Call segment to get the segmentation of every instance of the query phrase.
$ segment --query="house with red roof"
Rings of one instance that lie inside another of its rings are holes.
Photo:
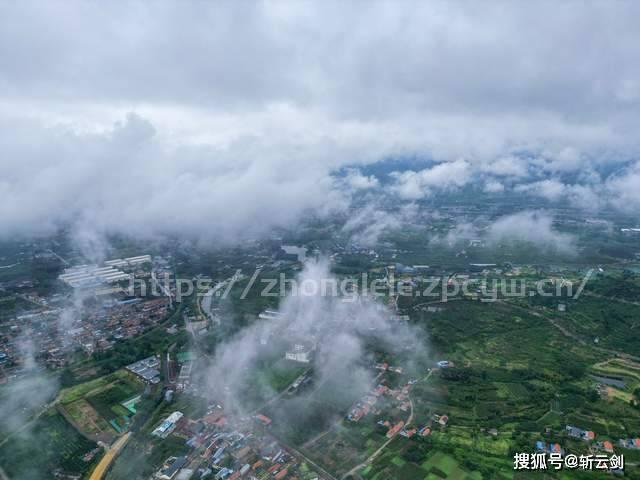
[[[286,468],[282,470],[277,474],[276,473],[275,478],[276,480],[280,480],[282,479],[287,475],[288,471]]]
[[[389,429],[386,435],[387,438],[391,438],[397,434],[403,427],[404,425],[404,421],[399,421],[398,423]]]
[[[399,434],[407,438],[411,438],[417,431],[417,429],[415,428],[412,428],[408,429],[403,429]]]
[[[553,443],[549,445],[549,449],[551,453],[558,453],[562,454],[562,449],[559,443]]]
[[[266,426],[270,425],[272,422],[272,420],[268,417],[264,415],[260,414],[259,414],[255,416],[255,418],[256,420]]]

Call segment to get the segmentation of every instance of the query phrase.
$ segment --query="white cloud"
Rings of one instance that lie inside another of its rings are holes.
[[[353,190],[365,190],[375,188],[379,186],[379,181],[376,177],[371,175],[369,176],[362,175],[360,171],[356,169],[348,169],[345,179],[346,184]]]
[[[276,394],[269,385],[259,382],[250,374],[266,358],[282,355],[278,342],[292,342],[302,339],[317,346],[311,364],[316,385],[326,382],[332,384],[331,395],[341,395],[353,401],[370,389],[374,377],[369,366],[375,360],[364,350],[363,337],[376,338],[390,353],[410,349],[417,362],[426,351],[426,338],[410,325],[391,321],[391,314],[387,307],[368,297],[338,296],[345,287],[338,287],[339,281],[330,274],[330,266],[324,258],[318,262],[306,262],[304,269],[291,285],[292,292],[280,302],[280,318],[258,322],[240,332],[229,341],[219,345],[209,366],[201,374],[201,380],[207,391],[216,402],[223,401],[228,412],[246,414],[245,396],[241,392],[249,386],[254,393],[258,390],[268,398]],[[281,397],[282,406],[276,414],[289,422],[300,424],[315,413],[316,408],[324,409],[323,401],[308,402],[309,392],[302,392],[298,395]],[[299,416],[291,412],[301,400],[304,407]],[[323,393],[313,388],[314,400]],[[260,339],[266,339],[266,345],[261,345]]]
[[[510,155],[511,156],[501,157],[489,163],[481,168],[481,170],[496,176],[524,177],[528,175],[526,160]]]
[[[310,210],[320,212],[343,208],[347,200],[335,186],[330,167],[321,162],[301,163],[295,145],[274,147],[252,138],[221,148],[206,146],[170,146],[156,140],[153,127],[144,119],[131,114],[126,122],[103,134],[74,134],[66,130],[39,131],[42,136],[30,141],[26,130],[22,139],[11,138],[14,132],[0,131],[8,161],[4,161],[0,184],[3,201],[0,205],[0,220],[6,233],[39,230],[47,231],[64,222],[80,222],[85,230],[94,229],[129,233],[149,237],[160,233],[215,237],[221,240],[257,235],[275,226],[288,226]],[[304,155],[310,161],[314,153]]]
[[[409,223],[417,217],[417,209],[416,205],[411,203],[404,205],[397,209],[390,211],[384,210],[382,205],[371,200],[363,209],[351,213],[342,229],[343,232],[350,236],[350,240],[355,243],[364,247],[373,247],[377,245],[382,235],[396,230]]]
[[[515,191],[528,193],[546,198],[551,201],[555,201],[563,197],[566,193],[566,185],[557,180],[550,179],[540,181],[527,184],[522,184],[515,187]]]
[[[485,181],[484,189],[483,190],[488,193],[499,193],[504,191],[505,189],[504,185],[500,182],[494,179],[489,179]]]
[[[471,166],[466,160],[456,160],[456,161],[441,163],[429,168],[418,171],[393,172],[395,183],[393,189],[402,199],[418,199],[429,195],[434,191],[445,191],[461,187],[467,184],[471,179]]]
[[[603,190],[603,194],[611,205],[624,211],[631,212],[637,212],[640,207],[640,162],[635,164],[632,168],[627,171],[619,173],[606,181]]]
[[[524,211],[504,216],[499,218],[490,225],[487,231],[487,239],[494,244],[513,241],[528,242],[540,248],[565,254],[576,255],[577,251],[574,237],[569,234],[559,232],[553,228],[553,218],[548,214],[542,211]]]
[[[0,81],[0,221],[5,235],[51,229],[64,222],[95,218],[105,229],[151,233],[166,231],[231,238],[294,222],[309,211],[342,208],[350,195],[331,175],[347,166],[368,164],[390,156],[417,156],[434,160],[436,166],[396,174],[393,189],[401,198],[414,199],[459,188],[490,175],[505,185],[539,171],[553,175],[590,170],[591,165],[638,157],[638,94],[640,32],[635,23],[640,6],[631,2],[604,7],[583,2],[489,3],[481,7],[440,2],[398,5],[384,2],[258,3],[230,2],[155,5],[133,0],[132,4],[22,1],[0,6],[0,55],[4,61]],[[626,192],[612,203],[623,208],[634,196],[621,174],[604,190]],[[357,174],[346,177],[350,190],[377,188],[377,179]],[[581,195],[587,199],[591,186],[583,181]]]

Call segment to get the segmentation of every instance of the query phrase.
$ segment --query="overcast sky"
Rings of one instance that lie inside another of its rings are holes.
[[[333,175],[339,167],[364,165],[395,155],[426,157],[440,163],[394,174],[385,192],[408,202],[477,183],[493,194],[511,189],[581,206],[633,209],[640,207],[639,127],[640,123],[640,5],[636,2],[283,2],[150,2],[0,1],[0,230],[6,235],[48,231],[65,222],[89,222],[102,229],[140,234],[177,233],[227,239],[263,233],[273,226],[292,224],[308,211],[323,213],[344,209],[355,190],[382,190],[378,181],[352,170],[346,180]],[[603,176],[601,166],[610,164],[613,175]]]

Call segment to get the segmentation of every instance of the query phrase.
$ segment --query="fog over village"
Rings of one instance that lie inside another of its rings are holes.
[[[636,133],[640,124],[640,5],[631,1],[501,2],[388,1],[104,2],[42,0],[0,1],[0,470],[0,480],[335,480],[549,478],[640,478],[640,141]]]

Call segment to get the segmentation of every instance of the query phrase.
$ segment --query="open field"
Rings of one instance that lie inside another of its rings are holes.
[[[65,389],[61,393],[61,402],[62,406],[81,431],[93,438],[94,436],[108,442],[115,433],[120,433],[126,428],[133,413],[121,404],[140,394],[143,388],[143,384],[127,371],[120,370],[109,375]]]
[[[84,399],[80,399],[73,402],[69,403],[63,407],[74,420],[81,427],[83,431],[89,435],[97,435],[109,431],[110,427],[106,420],[98,414],[92,406]]]
[[[129,381],[133,382],[137,381],[133,375],[125,370],[119,370],[111,374],[99,377],[95,379],[75,385],[75,386],[63,389],[60,394],[62,404],[69,403],[84,397],[99,393],[101,391],[107,388],[112,384],[119,381]]]
[[[532,451],[537,440],[560,443],[564,449],[573,453],[585,453],[586,443],[568,438],[563,428],[569,423],[595,431],[597,439],[615,441],[640,434],[640,411],[629,404],[628,400],[638,379],[638,364],[590,348],[551,326],[546,319],[500,303],[457,301],[444,305],[444,311],[435,315],[418,315],[415,322],[430,333],[433,358],[450,360],[456,366],[437,371],[429,381],[416,384],[411,392],[414,408],[414,425],[426,424],[434,414],[450,416],[447,428],[436,428],[428,437],[408,439],[397,436],[372,463],[360,470],[359,475],[366,479],[417,478],[512,478],[512,451]],[[384,433],[376,430],[374,415],[357,423],[345,422],[317,440],[305,453],[332,472],[343,473],[361,462],[385,441]],[[595,390],[596,381],[591,374],[620,376],[628,382],[624,394],[601,399]]]
[[[391,443],[385,453],[368,466],[359,472],[360,476],[367,480],[397,479],[402,480],[444,479],[467,480],[478,480],[483,477],[479,472],[466,470],[452,455],[436,450],[431,450],[419,464],[414,461],[416,453],[423,451],[415,444],[407,445],[401,438]]]
[[[52,409],[40,417],[29,429],[14,436],[11,441],[0,447],[0,463],[12,479],[49,480],[53,472],[58,470],[70,474],[84,475],[95,464],[101,455],[101,451],[94,442],[89,441],[78,433],[56,410]],[[95,450],[95,455],[89,459],[82,457]]]

